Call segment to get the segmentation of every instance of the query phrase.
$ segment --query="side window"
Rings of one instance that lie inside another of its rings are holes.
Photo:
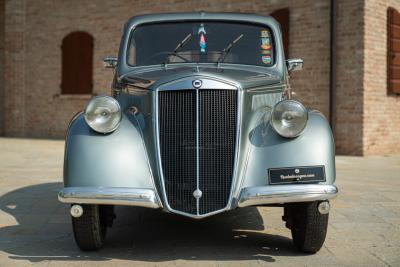
[[[396,9],[389,7],[387,14],[387,82],[388,94],[400,94],[400,13]]]
[[[61,94],[91,94],[93,85],[92,81],[93,65],[93,38],[89,33],[77,31],[78,32],[73,32],[64,37],[62,41],[62,73]]]
[[[289,33],[290,17],[290,13],[289,8],[282,8],[284,9],[280,9],[276,10],[270,14],[273,18],[279,22],[281,26],[283,44],[284,48],[285,58],[288,58],[289,54]]]

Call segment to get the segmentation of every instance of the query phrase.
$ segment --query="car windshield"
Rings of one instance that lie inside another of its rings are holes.
[[[273,38],[271,32],[268,27],[252,24],[225,22],[183,22],[147,24],[139,25],[132,34],[128,49],[128,64],[132,66],[139,66],[163,64],[184,63],[215,63],[219,62],[250,65],[271,66],[274,62]]]

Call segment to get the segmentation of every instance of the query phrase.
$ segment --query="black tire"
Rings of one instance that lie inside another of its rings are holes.
[[[73,230],[75,241],[79,248],[84,251],[90,251],[97,250],[103,246],[104,240],[106,235],[107,225],[107,217],[109,206],[89,205],[82,205],[83,213],[81,217],[77,218],[72,217],[72,222]]]
[[[293,241],[295,245],[300,251],[308,253],[315,253],[319,251],[325,240],[327,232],[329,214],[321,214],[318,210],[318,206],[320,202],[316,201],[315,202],[299,203],[293,203],[285,205],[285,216],[287,220],[287,225],[291,230]]]

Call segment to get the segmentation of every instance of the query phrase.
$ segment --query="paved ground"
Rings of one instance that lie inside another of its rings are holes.
[[[337,183],[340,189],[340,195],[333,203],[327,239],[325,245],[317,255],[307,255],[297,252],[292,244],[289,231],[284,226],[280,218],[282,214],[281,208],[250,208],[242,209],[202,221],[194,221],[172,215],[136,208],[118,208],[117,213],[118,218],[109,233],[105,248],[99,252],[89,253],[81,253],[74,244],[67,207],[58,203],[56,195],[61,186],[63,150],[63,141],[53,141],[0,138],[0,266],[60,265],[65,266],[80,266],[84,263],[89,266],[124,266],[128,265],[149,266],[185,266],[189,265],[230,266],[256,266],[260,265],[287,266],[400,266],[400,156],[390,157],[337,157]]]

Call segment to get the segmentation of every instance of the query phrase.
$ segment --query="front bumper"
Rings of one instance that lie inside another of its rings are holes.
[[[136,206],[156,209],[163,207],[157,193],[151,189],[125,188],[88,187],[66,187],[61,190],[58,195],[59,201],[64,203],[79,204],[96,204],[113,205]],[[305,185],[298,184],[296,185],[275,185],[255,187],[249,187],[242,189],[237,206],[239,207],[254,206],[258,206],[272,204],[280,204],[294,202],[307,202],[321,200],[328,200],[336,197],[338,190],[336,186],[332,185],[313,185],[309,184]]]
[[[64,203],[85,204],[100,204],[115,205],[136,206],[156,209],[163,207],[156,192],[151,189],[125,188],[87,187],[66,187],[61,190],[58,195],[59,201]]]
[[[275,185],[255,187],[249,187],[242,189],[238,203],[238,207],[254,206],[258,206],[270,204],[280,204],[294,202],[307,202],[321,200],[328,200],[336,197],[338,190],[336,186],[332,185],[308,184],[298,184],[294,185]]]

